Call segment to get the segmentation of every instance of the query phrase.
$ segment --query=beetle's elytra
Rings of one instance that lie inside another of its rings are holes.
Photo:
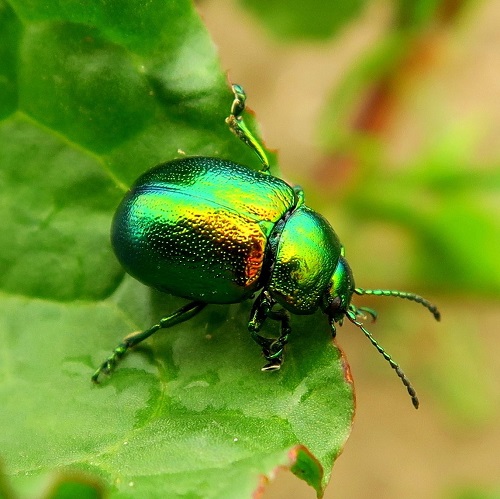
[[[390,290],[366,290],[355,287],[352,274],[339,239],[326,219],[305,205],[303,191],[271,175],[265,152],[245,125],[242,117],[245,107],[245,94],[240,86],[233,85],[234,98],[230,115],[226,121],[233,132],[258,154],[263,166],[259,172],[230,161],[208,157],[187,157],[160,164],[139,177],[118,207],[112,223],[111,240],[117,258],[128,273],[145,284],[161,291],[189,299],[191,302],[146,330],[126,337],[93,375],[92,380],[97,382],[101,373],[109,374],[129,348],[141,342],[161,328],[167,328],[189,319],[198,313],[208,304],[229,304],[248,299],[259,293],[254,302],[248,324],[250,334],[260,347],[267,362],[262,370],[278,370],[282,365],[284,349],[291,331],[289,314],[312,314],[319,308],[327,316],[333,336],[345,317],[362,330],[371,342],[390,364],[407,388],[414,406],[419,407],[415,391],[397,363],[390,357],[358,320],[365,313],[375,316],[371,309],[355,307],[351,302],[352,294],[369,294],[404,298],[422,304],[439,320],[440,316],[436,307],[416,294]],[[258,334],[267,318],[280,322],[279,338],[269,339]]]

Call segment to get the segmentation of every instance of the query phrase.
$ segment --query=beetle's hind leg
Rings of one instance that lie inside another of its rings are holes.
[[[268,292],[263,291],[256,300],[253,306],[248,326],[250,332],[253,340],[262,347],[262,352],[268,363],[262,367],[262,371],[270,371],[279,370],[283,362],[284,347],[288,341],[288,338],[291,331],[289,314],[286,310],[282,309],[273,312],[272,308],[276,303],[270,296]],[[280,336],[276,339],[271,339],[263,337],[258,334],[267,318],[280,322]]]
[[[257,154],[262,164],[261,172],[268,174],[269,172],[269,162],[264,149],[247,126],[246,125],[243,119],[243,114],[245,110],[246,102],[246,95],[242,87],[237,84],[233,84],[232,87],[234,98],[231,109],[230,115],[226,118],[226,122],[233,133]]]
[[[110,374],[115,368],[118,363],[130,348],[142,342],[160,329],[168,328],[188,320],[198,314],[207,304],[203,302],[193,301],[168,316],[161,318],[159,322],[148,329],[144,331],[133,333],[129,335],[114,349],[112,353],[100,366],[93,375],[91,379],[94,383],[98,383],[100,374]]]

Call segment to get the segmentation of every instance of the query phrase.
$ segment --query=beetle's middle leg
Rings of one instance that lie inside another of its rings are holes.
[[[286,310],[282,309],[275,311],[271,310],[276,303],[271,297],[267,291],[263,291],[256,300],[252,309],[248,327],[253,340],[262,347],[262,352],[268,363],[261,369],[264,371],[270,371],[279,370],[283,361],[284,348],[288,340],[289,335],[291,331],[289,314]],[[267,318],[278,321],[280,321],[280,336],[276,339],[270,339],[257,334],[260,330]]]

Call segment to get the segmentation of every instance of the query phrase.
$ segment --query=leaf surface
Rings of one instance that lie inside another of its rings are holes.
[[[126,357],[112,377],[100,386],[92,386],[90,376],[126,333],[145,328],[183,304],[183,300],[154,292],[125,275],[112,253],[108,234],[113,212],[124,192],[138,175],[155,164],[184,154],[218,156],[258,168],[258,160],[227,130],[224,120],[233,101],[210,39],[189,2],[61,2],[0,0],[0,70],[0,218],[4,227],[0,234],[0,427],[0,450],[8,479],[24,498],[52,475],[75,472],[98,478],[113,497],[248,497],[281,466],[287,466],[321,493],[329,478],[331,466],[349,434],[353,412],[353,395],[348,366],[330,338],[327,320],[319,317],[293,318],[294,329],[283,370],[274,374],[259,371],[264,359],[246,331],[251,303],[208,307],[198,317],[167,332],[159,333]],[[271,324],[266,332],[276,334]]]

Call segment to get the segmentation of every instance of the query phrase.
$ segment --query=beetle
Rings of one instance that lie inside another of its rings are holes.
[[[262,164],[261,170],[256,171],[230,161],[211,157],[187,157],[160,164],[140,176],[118,206],[112,222],[111,240],[116,256],[126,272],[146,285],[192,301],[146,330],[126,336],[91,377],[97,383],[101,374],[110,374],[127,351],[162,328],[168,328],[190,319],[210,304],[230,304],[253,298],[258,293],[251,310],[248,326],[251,337],[261,348],[266,361],[262,371],[279,370],[283,362],[284,349],[291,333],[290,314],[312,314],[319,308],[327,316],[333,337],[345,318],[358,327],[389,363],[406,387],[416,409],[419,403],[415,390],[401,368],[378,343],[360,321],[367,313],[375,319],[376,313],[368,308],[351,304],[353,294],[400,297],[422,304],[439,320],[441,315],[436,307],[419,295],[395,290],[365,289],[356,287],[340,240],[327,220],[305,204],[303,191],[270,174],[266,154],[243,120],[246,96],[241,86],[234,84],[232,88],[234,96],[230,114],[226,121],[231,131],[257,154]],[[258,334],[268,318],[280,322],[279,338],[269,339]]]

